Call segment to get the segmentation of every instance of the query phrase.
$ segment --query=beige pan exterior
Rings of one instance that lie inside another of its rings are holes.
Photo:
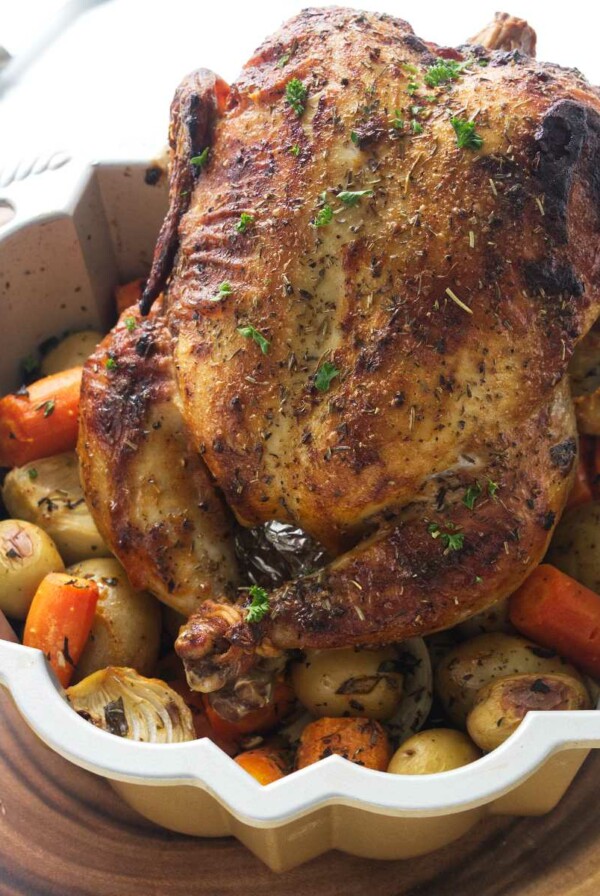
[[[600,747],[600,711],[530,714],[517,733],[499,749],[469,766],[442,774],[426,776],[394,776],[363,769],[335,756],[263,788],[210,742],[203,740],[177,745],[140,744],[116,738],[89,725],[72,712],[40,651],[0,641],[0,684],[7,687],[26,722],[50,747],[73,762],[108,779],[122,798],[141,814],[166,828],[197,836],[234,835],[273,870],[284,871],[333,848],[369,858],[396,859],[424,854],[457,839],[487,814],[537,815],[550,811],[562,797],[591,747]],[[0,171],[0,393],[17,385],[18,362],[43,340],[66,330],[92,326],[107,329],[112,319],[111,295],[114,284],[146,273],[166,201],[165,176],[154,186],[145,182],[150,163],[115,162],[86,166],[59,152],[47,158],[25,160],[16,169]]]

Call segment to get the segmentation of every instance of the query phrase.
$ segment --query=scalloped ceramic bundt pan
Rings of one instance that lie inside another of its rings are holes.
[[[40,651],[0,641],[0,684],[7,687],[26,722],[48,746],[74,763],[108,779],[121,796],[142,815],[172,830],[199,836],[234,835],[275,871],[286,870],[332,848],[371,858],[404,858],[432,851],[461,836],[486,814],[539,815],[552,809],[561,798],[591,748],[600,746],[600,711],[531,713],[506,744],[473,764],[442,774],[426,776],[396,776],[364,769],[333,756],[264,788],[207,739],[175,745],[154,745],[120,739],[91,726],[72,711]],[[49,158],[26,161],[12,169],[0,171],[0,314],[2,341],[0,356],[0,393],[15,387],[19,360],[50,335],[85,326],[108,327],[112,318],[111,295],[114,284],[147,273],[154,242],[166,205],[166,186],[159,167],[141,163],[109,162],[84,167],[61,152]]]

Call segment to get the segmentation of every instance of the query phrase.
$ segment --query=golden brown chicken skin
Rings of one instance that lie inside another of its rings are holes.
[[[171,354],[171,337],[159,314],[143,319],[135,307],[126,312],[89,361],[84,372],[86,404],[80,419],[79,454],[88,503],[98,526],[125,567],[133,587],[148,590],[182,614],[189,616],[207,597],[234,596],[239,572],[233,549],[231,517],[220,495],[216,493],[209,473],[191,444],[182,419],[175,391]]]
[[[241,525],[252,526],[274,519],[297,523],[339,558],[322,572],[288,584],[269,596],[269,610],[259,623],[248,623],[243,601],[236,607],[204,603],[179,637],[178,650],[194,671],[195,686],[211,689],[240,672],[240,658],[300,646],[336,647],[401,639],[447,627],[511,592],[540,559],[564,504],[576,455],[576,430],[565,375],[570,354],[600,311],[600,97],[580,75],[521,55],[469,46],[443,52],[445,63],[401,19],[332,8],[306,11],[261,45],[225,98],[222,81],[202,103],[213,112],[201,160],[190,161],[190,134],[200,117],[187,87],[188,115],[174,105],[171,210],[160,237],[144,309],[166,284],[162,315],[172,336],[172,355],[181,411],[190,439]],[[94,399],[84,386],[84,417],[95,415]]]

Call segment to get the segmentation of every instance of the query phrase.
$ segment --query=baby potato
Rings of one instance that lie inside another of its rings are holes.
[[[484,751],[491,751],[504,742],[516,730],[529,710],[573,710],[588,709],[592,706],[589,695],[582,681],[563,673],[530,674],[510,675],[490,682],[478,691],[474,705],[467,717],[468,732],[477,745]]]
[[[553,535],[545,562],[550,563],[588,588],[600,594],[600,502],[594,501],[573,508],[563,515]]]
[[[43,578],[50,572],[63,572],[64,564],[52,539],[39,527],[26,521],[15,519],[0,520],[0,609],[9,616],[21,620],[25,619],[36,591]]]
[[[452,729],[440,728],[419,732],[406,740],[394,754],[388,767],[388,772],[395,774],[432,774],[446,771],[466,765],[480,758],[481,754],[473,742],[463,733]]]
[[[569,674],[581,681],[579,673],[553,650],[542,647],[521,637],[500,633],[488,633],[464,642],[448,653],[439,664],[435,676],[435,689],[447,715],[458,726],[464,729],[467,715],[474,703],[477,691],[489,682],[509,675],[530,673],[546,674],[556,672]]]
[[[320,718],[306,726],[301,735],[296,758],[296,768],[301,769],[331,755],[339,755],[350,761],[372,769],[383,771],[387,768],[391,754],[391,746],[387,735],[380,723],[375,720],[364,718]]]
[[[93,558],[71,566],[67,572],[79,577],[90,578],[97,583],[100,594],[90,635],[86,646],[78,662],[74,680],[78,681],[99,670],[111,666],[134,668],[139,673],[145,676],[153,673],[159,653],[161,625],[160,603],[147,592],[133,590],[129,582],[124,569],[116,559]]]
[[[455,627],[454,631],[458,634],[461,639],[465,639],[472,638],[484,633],[493,632],[501,632],[510,633],[514,631],[509,619],[508,610],[508,599],[504,599],[496,603],[479,613],[469,618]]]
[[[455,648],[458,642],[452,630],[444,630],[431,635],[425,636],[424,640],[429,654],[432,670],[435,670],[447,653]]]
[[[11,470],[6,477],[2,494],[4,502],[11,516],[34,523],[48,533],[55,543],[65,562],[69,564],[94,556],[105,557],[111,555],[98,531],[86,505],[80,481],[78,461],[74,451],[57,455],[37,460]]]
[[[387,719],[394,715],[400,704],[403,694],[403,676],[398,670],[398,655],[392,647],[374,650],[364,649],[344,648],[325,650],[306,650],[304,659],[291,665],[291,674],[293,686],[299,701],[314,715],[322,717],[356,716],[377,719]]]
[[[64,337],[51,349],[45,355],[41,363],[41,375],[48,376],[75,367],[82,366],[93,352],[103,337],[100,332],[91,329],[88,329],[73,333]]]

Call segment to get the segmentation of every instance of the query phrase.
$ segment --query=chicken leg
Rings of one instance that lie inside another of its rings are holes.
[[[461,468],[433,477],[423,494],[370,537],[317,573],[286,584],[270,595],[268,611],[259,623],[248,622],[248,598],[226,609],[210,600],[202,605],[182,630],[175,648],[185,663],[190,684],[194,689],[209,691],[233,681],[243,671],[248,674],[254,659],[295,648],[332,648],[393,642],[452,626],[516,589],[527,570],[541,559],[570,489],[576,454],[576,429],[567,380],[563,380],[550,405],[538,410],[517,430],[481,440],[462,459]]]

